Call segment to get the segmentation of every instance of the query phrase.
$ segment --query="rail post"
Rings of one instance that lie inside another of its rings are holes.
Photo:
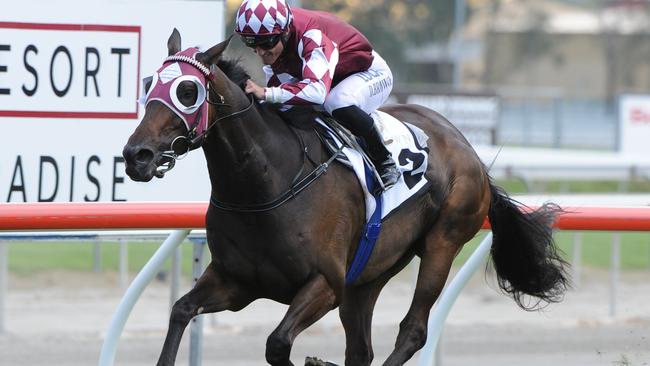
[[[611,260],[610,279],[610,304],[609,313],[610,317],[615,317],[617,310],[617,301],[616,299],[618,291],[618,287],[620,267],[620,254],[621,234],[618,232],[612,234]]]
[[[100,273],[102,269],[101,241],[102,240],[98,237],[93,240],[92,246],[93,244],[93,273]]]
[[[199,314],[191,320],[190,327],[190,343],[189,366],[200,366],[202,363],[203,333],[204,314]],[[203,256],[205,244],[205,240],[196,240],[193,245],[193,265],[192,276],[193,286],[195,286],[203,271]]]
[[[170,295],[170,300],[169,309],[171,314],[172,307],[179,298],[181,277],[181,265],[182,255],[181,244],[175,248],[172,257],[172,263],[170,273],[171,284]]]
[[[98,366],[112,366],[114,362],[118,341],[128,317],[136,302],[146,287],[151,281],[162,266],[166,259],[170,257],[173,251],[188,235],[190,231],[189,229],[173,231],[145,265],[135,278],[127,290],[114,314],[108,329],[105,340],[102,346],[100,353]]]

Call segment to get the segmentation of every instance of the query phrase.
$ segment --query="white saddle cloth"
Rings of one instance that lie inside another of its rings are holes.
[[[424,174],[427,167],[428,153],[427,142],[428,138],[421,129],[413,125],[399,120],[381,111],[371,114],[380,131],[386,145],[402,174],[396,185],[382,194],[382,220],[403,203],[424,189],[429,183]],[[364,168],[364,162],[361,154],[355,150],[344,146],[343,151],[350,163],[359,180],[365,195],[366,211],[366,219],[369,220],[376,207],[375,198],[369,191]],[[327,129],[335,143],[340,147],[342,143],[326,124],[321,119],[316,120]]]

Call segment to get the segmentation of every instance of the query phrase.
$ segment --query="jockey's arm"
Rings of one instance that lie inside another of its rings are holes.
[[[320,105],[324,103],[326,97],[330,90],[333,76],[338,60],[338,47],[324,34],[320,30],[312,29],[304,34],[298,45],[298,54],[302,62],[302,80],[282,80],[283,75],[269,75],[270,67],[264,68],[267,75],[267,86],[264,97],[267,102],[294,105]]]

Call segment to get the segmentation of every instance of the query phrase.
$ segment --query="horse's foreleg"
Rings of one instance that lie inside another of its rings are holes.
[[[174,365],[181,339],[184,331],[191,319],[198,314],[216,312],[228,309],[240,309],[252,301],[238,286],[225,280],[214,269],[211,263],[198,280],[194,288],[176,302],[172,308],[167,335],[157,365],[159,366]]]
[[[414,295],[411,305],[407,314],[400,324],[400,328],[394,350],[383,365],[388,366],[402,365],[413,356],[413,354],[423,347],[426,341],[427,331],[427,324],[430,310],[444,287],[453,259],[463,243],[453,242],[439,236],[435,229],[428,236],[425,243],[425,248],[422,256]]]
[[[339,307],[339,313],[342,324],[345,330],[346,339],[345,366],[366,366],[370,365],[374,357],[371,339],[371,328],[373,312],[379,294],[390,277],[386,276],[385,277],[364,285],[346,288],[342,303]]]
[[[322,317],[335,306],[337,299],[334,291],[330,286],[323,275],[318,274],[303,287],[294,298],[281,322],[268,338],[266,346],[266,359],[269,364],[275,366],[292,366],[290,359],[291,348],[296,336],[302,331]]]

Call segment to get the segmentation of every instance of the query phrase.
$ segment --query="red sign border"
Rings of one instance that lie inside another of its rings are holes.
[[[3,22],[0,21],[0,28],[15,29],[44,30],[83,31],[108,32],[115,32],[138,33],[138,56],[137,67],[136,90],[136,97],[140,92],[139,88],[140,72],[141,38],[141,26],[108,25],[92,24],[65,24],[43,23]],[[137,119],[139,104],[135,100],[135,112],[90,112],[58,111],[30,111],[0,110],[0,117],[23,117],[46,118],[74,118],[78,119],[89,118],[114,119]]]

